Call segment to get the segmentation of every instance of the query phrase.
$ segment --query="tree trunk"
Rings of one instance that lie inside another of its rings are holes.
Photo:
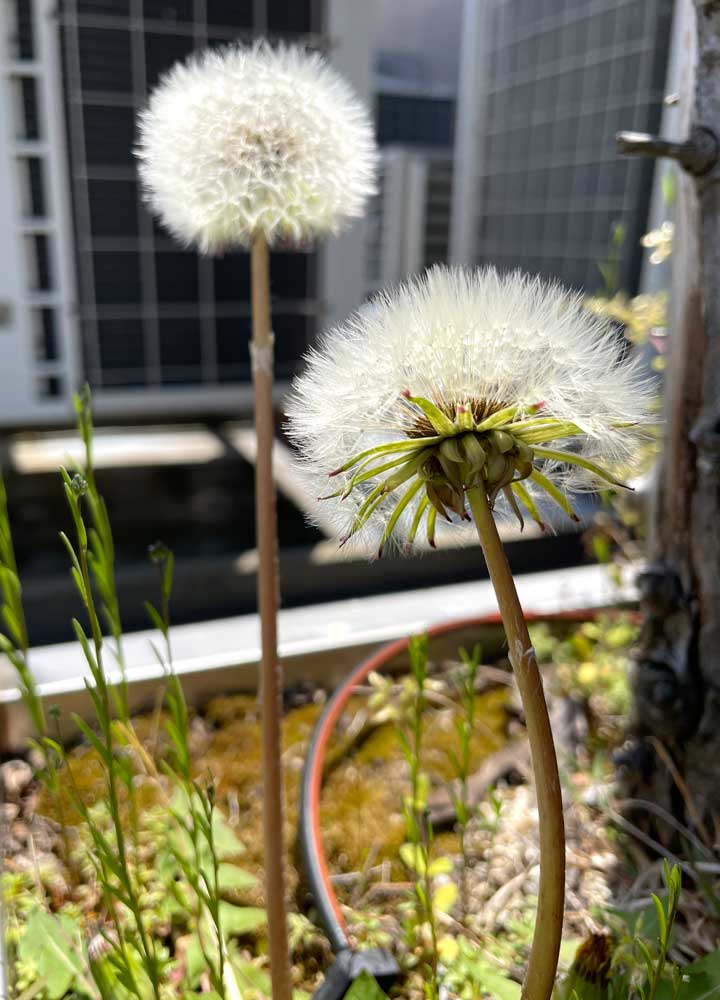
[[[627,792],[650,799],[697,829],[720,813],[720,170],[717,165],[700,177],[679,169],[678,176],[665,406],[664,447],[649,528],[649,568],[640,580],[644,621],[634,675],[636,743],[625,759]],[[687,79],[680,95],[688,136],[698,125],[720,136],[720,0],[695,0],[687,22],[693,27],[681,41],[687,48]],[[654,831],[666,842],[672,834],[671,825]]]

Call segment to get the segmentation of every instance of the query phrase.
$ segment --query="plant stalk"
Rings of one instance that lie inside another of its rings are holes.
[[[284,866],[283,777],[281,758],[282,674],[277,652],[277,616],[279,585],[276,497],[272,466],[274,435],[273,389],[273,337],[271,329],[269,249],[264,236],[257,232],[251,246],[252,310],[252,333],[251,354],[255,396],[256,466],[255,495],[257,545],[259,560],[257,583],[258,606],[261,629],[261,679],[263,796],[266,904],[268,919],[270,968],[273,1000],[291,1000],[292,991],[287,926],[285,870]]]
[[[525,715],[536,787],[539,818],[540,852],[540,876],[537,916],[530,956],[521,994],[522,1000],[550,1000],[556,973],[562,931],[565,888],[565,841],[563,811],[556,753],[539,670],[513,579],[484,487],[477,487],[466,491],[505,629],[510,659],[515,675]]]

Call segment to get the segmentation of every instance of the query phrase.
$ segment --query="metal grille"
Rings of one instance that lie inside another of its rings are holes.
[[[594,289],[601,282],[596,263],[606,257],[612,223],[623,222],[627,233],[620,273],[621,285],[631,292],[636,288],[641,260],[638,244],[647,214],[653,165],[623,158],[615,152],[614,135],[620,128],[656,131],[660,118],[673,2],[666,0],[489,0],[487,106],[484,134],[481,139],[479,257],[505,268],[518,266],[557,277],[574,286]]]
[[[18,133],[28,140],[36,140],[40,138],[37,87],[36,80],[32,77],[21,77],[19,81],[21,110]]]
[[[16,0],[15,8],[16,28],[15,42],[17,59],[28,60],[35,58],[35,45],[32,14],[32,0]]]
[[[383,145],[394,144],[402,144],[449,148],[453,143],[455,99],[387,93],[379,93],[377,101],[377,122],[378,142]]]
[[[451,156],[438,156],[428,157],[426,189],[423,258],[424,266],[428,267],[436,263],[445,263],[448,259],[452,197],[453,165]]]
[[[315,0],[232,0],[63,0],[61,15],[68,125],[75,219],[80,308],[79,314],[85,373],[93,387],[118,388],[211,385],[251,379],[248,361],[249,317],[249,261],[241,252],[212,261],[180,248],[151,218],[141,200],[132,153],[136,113],[163,72],[196,49],[268,32],[291,35],[320,31],[320,4]],[[272,268],[278,376],[290,376],[313,333],[316,310],[314,254],[273,254]]]

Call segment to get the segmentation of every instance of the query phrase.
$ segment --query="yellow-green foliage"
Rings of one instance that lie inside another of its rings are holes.
[[[563,694],[580,698],[587,702],[594,716],[599,719],[610,716],[626,716],[630,706],[629,667],[629,650],[637,638],[638,626],[630,614],[608,613],[578,626],[565,638],[559,638],[547,624],[541,623],[530,627],[531,635],[540,659],[554,664],[556,681]]]

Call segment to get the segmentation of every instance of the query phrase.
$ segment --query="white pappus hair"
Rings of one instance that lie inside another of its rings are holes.
[[[627,357],[624,339],[610,323],[584,310],[581,295],[520,272],[501,274],[491,267],[467,271],[439,266],[395,289],[382,293],[341,325],[327,332],[308,356],[305,371],[295,381],[287,405],[288,433],[300,452],[300,466],[314,495],[320,497],[339,489],[340,494],[319,501],[342,535],[351,534],[358,510],[380,479],[369,479],[342,497],[354,474],[353,468],[329,480],[328,476],[364,450],[417,435],[418,410],[406,397],[424,397],[451,415],[459,406],[490,411],[510,406],[519,408],[514,420],[539,411],[548,426],[555,420],[574,424],[573,436],[560,436],[550,444],[624,476],[634,471],[639,445],[647,436],[653,385],[637,361]],[[602,481],[589,469],[537,456],[532,467],[562,489],[595,489]],[[380,535],[397,501],[397,494],[387,493],[358,535],[368,541]],[[395,541],[406,538],[419,503],[416,496],[396,525]]]
[[[320,55],[296,46],[271,47],[265,40],[250,47],[238,45],[204,51],[173,67],[161,80],[138,119],[139,141],[135,151],[145,198],[165,227],[181,242],[195,245],[204,253],[220,253],[232,247],[249,245],[254,233],[261,232],[269,242],[303,243],[319,235],[336,232],[345,220],[361,215],[367,198],[375,192],[377,153],[370,117],[350,87]]]

